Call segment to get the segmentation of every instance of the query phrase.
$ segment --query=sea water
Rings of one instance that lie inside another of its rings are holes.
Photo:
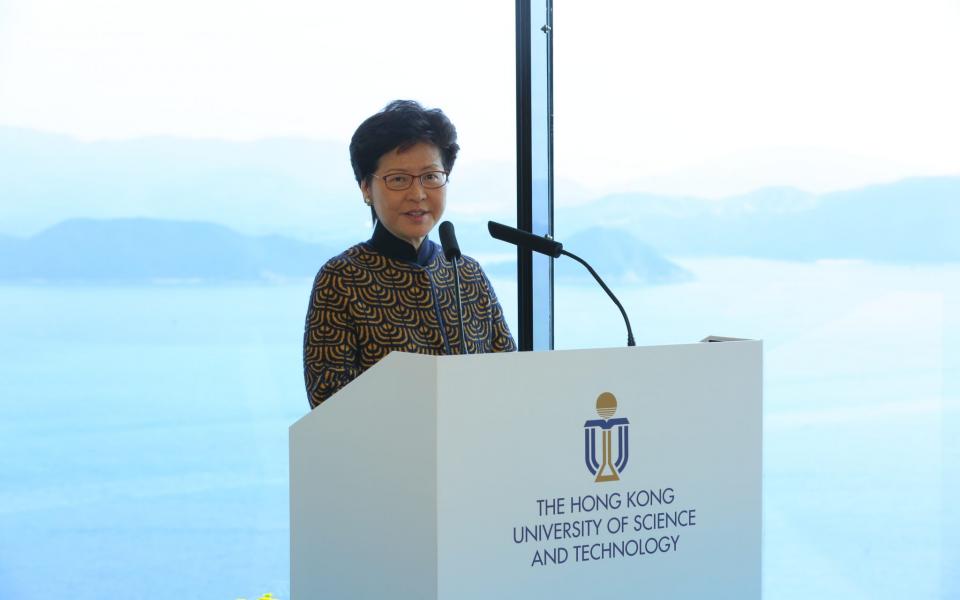
[[[308,411],[301,366],[302,331],[310,280],[279,285],[82,287],[10,286],[0,288],[0,599],[198,598],[231,600],[268,593],[289,598],[287,427]],[[950,598],[960,593],[955,574],[960,540],[956,531],[958,436],[956,350],[960,332],[955,303],[960,294],[960,266],[879,265],[853,262],[799,263],[730,259],[679,261],[697,277],[689,283],[654,287],[615,287],[628,310],[639,344],[687,343],[711,334],[764,339],[764,597],[769,599]],[[557,348],[623,346],[625,335],[619,314],[599,289],[584,285],[556,289]],[[493,281],[509,315],[516,315],[514,283]]]

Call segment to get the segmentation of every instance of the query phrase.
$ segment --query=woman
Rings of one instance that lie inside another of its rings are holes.
[[[304,341],[304,373],[309,402],[314,408],[393,350],[434,355],[510,351],[517,349],[491,285],[477,262],[465,256],[460,264],[460,274],[465,340],[461,340],[452,265],[446,261],[438,245],[428,239],[428,234],[439,223],[446,204],[447,179],[459,150],[454,126],[440,109],[426,110],[414,101],[395,101],[359,125],[350,144],[351,163],[364,201],[370,207],[375,226],[372,238],[327,261],[315,279],[306,318]]]

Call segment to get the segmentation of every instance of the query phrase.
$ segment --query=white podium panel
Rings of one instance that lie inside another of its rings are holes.
[[[439,357],[393,354],[291,427],[291,570],[293,598],[412,598],[465,599],[514,598],[760,598],[761,578],[762,347],[756,341],[620,349]]]

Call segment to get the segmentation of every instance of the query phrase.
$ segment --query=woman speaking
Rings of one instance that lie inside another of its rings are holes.
[[[440,109],[427,110],[414,101],[394,101],[359,125],[350,143],[351,164],[364,202],[370,207],[375,225],[371,240],[352,246],[323,265],[315,279],[306,316],[303,353],[305,384],[312,409],[392,351],[437,355],[513,351],[516,347],[490,282],[476,261],[466,256],[459,264],[465,340],[461,338],[453,265],[446,261],[438,245],[427,238],[431,230],[439,223],[445,208],[448,179],[459,149],[455,127]]]

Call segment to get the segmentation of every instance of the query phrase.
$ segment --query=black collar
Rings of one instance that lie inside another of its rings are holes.
[[[436,244],[425,238],[420,245],[419,249],[415,249],[412,244],[398,238],[390,232],[378,221],[375,227],[372,237],[368,243],[381,254],[389,258],[397,259],[425,266],[432,261],[436,252]]]

